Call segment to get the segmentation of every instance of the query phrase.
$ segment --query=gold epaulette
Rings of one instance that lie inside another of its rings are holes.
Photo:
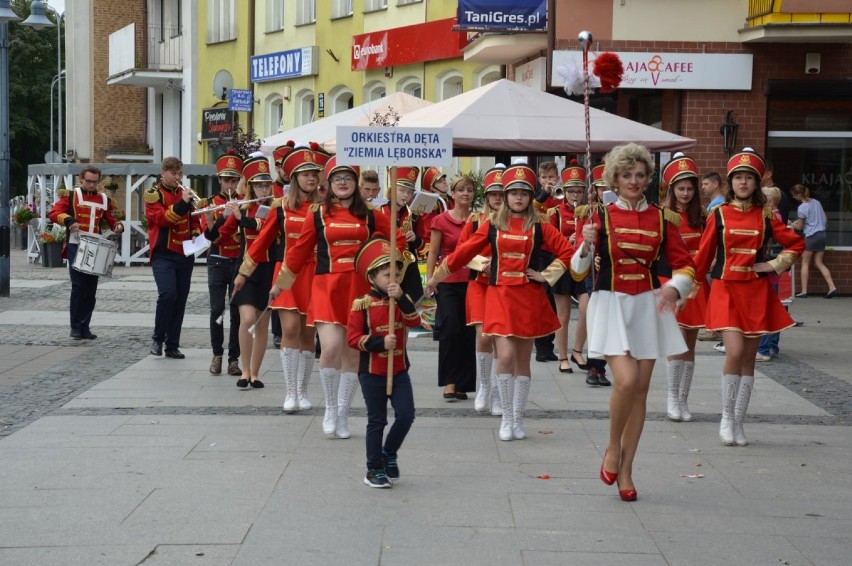
[[[207,198],[200,198],[194,203],[194,207],[197,209],[206,208],[210,203],[209,199]]]
[[[118,209],[118,203],[116,199],[114,198],[109,198],[109,204],[112,208],[117,209]]]
[[[314,203],[310,205],[309,209],[309,213],[313,213],[321,209],[322,203]]]
[[[57,194],[59,198],[67,197],[70,194],[67,188],[63,188],[58,190]]]
[[[584,205],[579,205],[575,207],[575,218],[585,218],[590,216],[590,206],[586,204],[582,204]]]
[[[372,211],[378,210],[380,209],[373,204],[374,203],[369,202],[365,202],[366,205],[368,210],[374,210]]]
[[[764,205],[763,210],[763,214],[764,218],[768,219],[772,219],[774,216],[772,208],[768,205]]]
[[[558,213],[558,209],[557,207],[554,207],[547,209],[546,213],[548,217],[559,214]]]
[[[146,190],[144,194],[144,199],[146,203],[153,204],[161,201],[161,195],[159,191],[156,187],[151,187]]]
[[[283,208],[284,204],[285,198],[281,197],[279,198],[275,198],[272,202],[270,206],[270,208]]]
[[[477,212],[473,212],[475,213],[471,213],[467,220],[469,222],[474,222],[479,221],[481,213]]]
[[[676,227],[680,227],[680,225],[682,218],[678,213],[670,209],[666,208],[662,208],[663,213],[665,220],[672,224]]]
[[[372,303],[372,297],[368,294],[354,300],[352,306],[351,311],[359,311],[368,309]]]

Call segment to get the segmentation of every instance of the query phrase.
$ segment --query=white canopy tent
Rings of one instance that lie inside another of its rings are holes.
[[[497,81],[424,108],[405,114],[399,123],[400,127],[448,127],[453,129],[454,155],[483,155],[498,152],[510,152],[514,154],[540,154],[553,155],[584,152],[586,147],[584,111],[583,105],[549,93],[533,89],[506,79]],[[669,151],[686,149],[697,145],[695,140],[677,135],[596,109],[590,109],[591,139],[591,150],[596,153],[609,151],[614,146],[630,142],[640,143],[652,151]]]
[[[290,140],[300,143],[315,142],[333,154],[336,150],[336,126],[367,126],[376,113],[383,115],[391,109],[401,116],[416,110],[432,105],[432,103],[403,92],[397,92],[392,94],[316,121],[266,138],[261,147],[261,151],[270,156],[274,149]]]

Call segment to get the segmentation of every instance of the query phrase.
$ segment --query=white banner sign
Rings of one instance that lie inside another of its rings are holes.
[[[751,90],[753,57],[751,54],[658,53],[639,52],[616,52],[624,67],[624,73],[620,88],[663,89],[719,90]],[[578,51],[553,51],[553,69],[550,79],[551,87],[563,87],[563,78],[555,71],[561,66],[565,66],[571,59],[578,68],[582,68],[582,53]],[[593,56],[590,56],[589,71],[593,68]]]
[[[337,163],[343,165],[356,165],[395,166],[399,165],[428,166],[450,165],[452,161],[452,128],[423,128],[338,126],[336,130]]]

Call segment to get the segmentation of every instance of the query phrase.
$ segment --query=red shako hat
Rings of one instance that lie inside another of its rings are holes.
[[[732,156],[729,160],[727,166],[727,174],[729,177],[734,173],[740,171],[747,171],[756,174],[758,178],[762,178],[765,172],[765,163],[762,157],[758,154],[750,147],[746,147],[740,152]]]
[[[266,156],[261,155],[251,156],[244,161],[242,171],[245,178],[246,182],[272,182],[272,178],[270,174],[270,169],[268,160]]]
[[[419,168],[406,166],[397,167],[397,184],[407,186],[413,189],[416,188],[416,184],[419,174]]]
[[[585,168],[579,165],[576,159],[572,159],[569,165],[564,168],[561,174],[561,179],[564,186],[578,186],[585,187],[586,181],[586,175]]]
[[[698,178],[697,166],[693,159],[680,152],[674,154],[673,158],[663,167],[663,181],[666,186],[670,186],[680,180],[690,178]]]
[[[502,177],[506,168],[504,164],[497,164],[487,171],[483,180],[484,189],[486,193],[498,191],[502,193],[503,189]]]
[[[273,152],[273,158],[275,165],[280,165],[284,158],[292,151],[296,144],[293,140],[289,140],[283,145],[281,145],[275,148]]]
[[[293,148],[283,160],[281,165],[286,175],[291,178],[299,172],[310,171],[322,171],[322,166],[316,162],[316,152],[305,146],[299,146]]]
[[[324,171],[326,178],[330,180],[335,173],[342,172],[348,172],[353,174],[356,178],[356,183],[360,175],[360,167],[353,165],[337,165],[337,161],[336,156],[331,156],[325,165],[325,169]]]
[[[604,180],[604,175],[605,163],[600,163],[592,168],[592,172],[593,186],[598,187],[605,187],[606,183]]]
[[[526,190],[532,193],[535,193],[536,175],[532,168],[525,164],[515,164],[505,170],[502,176],[503,190],[507,192],[511,190],[520,189]]]
[[[423,172],[421,183],[421,189],[430,193],[434,187],[434,183],[441,179],[446,177],[446,174],[442,173],[438,168],[430,167]]]
[[[310,142],[310,148],[315,152],[314,160],[320,167],[324,167],[332,156],[332,154],[324,149],[320,145],[315,142]]]
[[[391,259],[391,249],[390,242],[384,238],[376,237],[372,237],[363,242],[356,253],[355,260],[355,269],[360,276],[366,278],[369,272],[390,263]]]
[[[243,159],[235,150],[229,149],[226,153],[219,157],[216,162],[217,176],[224,177],[234,177],[238,178],[242,176],[243,164]]]

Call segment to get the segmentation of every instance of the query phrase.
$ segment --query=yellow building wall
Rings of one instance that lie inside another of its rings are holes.
[[[222,101],[219,95],[213,93],[213,81],[217,72],[224,69],[230,73],[234,81],[234,89],[250,89],[248,65],[250,46],[250,31],[249,2],[236,2],[237,39],[213,44],[207,44],[208,18],[208,0],[198,0],[198,55],[196,69],[198,86],[194,108],[200,123],[202,109],[217,106],[227,106],[227,100]],[[210,163],[208,141],[197,145],[196,163]],[[239,121],[245,125],[245,113],[240,113]]]
[[[612,40],[661,41],[715,41],[740,42],[738,30],[745,25],[748,14],[748,3],[741,0],[708,0],[694,1],[672,0],[607,0],[613,3]]]

